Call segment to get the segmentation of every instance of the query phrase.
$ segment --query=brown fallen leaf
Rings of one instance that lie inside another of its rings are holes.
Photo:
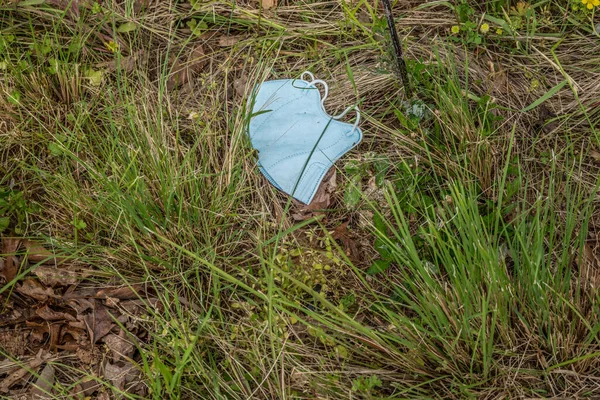
[[[79,321],[79,320],[77,321],[69,322],[68,325],[69,329],[70,328],[81,330],[86,330],[87,328],[87,327],[84,321]]]
[[[186,62],[179,59],[172,60],[171,75],[167,81],[167,89],[172,90],[189,82],[193,74],[201,69],[207,63],[204,50],[202,45],[198,45],[190,52]]]
[[[19,262],[17,257],[15,255],[22,239],[12,238],[3,238],[1,251],[2,255],[6,258],[3,264],[3,267],[0,273],[4,278],[6,282],[10,282],[14,279],[17,274],[19,266]]]
[[[267,10],[273,8],[277,6],[277,0],[259,0],[259,1],[261,8]]]
[[[240,97],[244,97],[246,93],[247,85],[247,76],[243,76],[234,80],[233,85],[236,94]]]
[[[49,356],[43,349],[38,352],[38,354],[28,362],[26,366],[20,367],[5,378],[4,378],[0,384],[0,393],[8,393],[11,387],[16,383],[20,381],[27,375],[31,372],[35,372],[48,358],[49,360]]]
[[[110,400],[110,395],[106,392],[101,392],[96,398],[96,400]]]
[[[161,313],[164,309],[164,305],[156,298],[149,298],[144,300],[139,299],[133,300],[123,301],[120,305],[121,310],[127,314],[136,317],[142,317],[148,314],[148,308],[153,309]]]
[[[75,352],[76,357],[84,364],[88,366],[96,363],[99,359],[99,355],[96,347],[92,347],[91,349],[80,346]],[[85,390],[86,385],[82,383]]]
[[[64,301],[70,307],[77,312],[77,316],[81,316],[85,312],[88,310],[93,310],[94,306],[93,300],[89,300],[84,298],[74,297],[76,298],[69,298]],[[63,299],[67,298],[65,296]]]
[[[34,400],[48,399],[52,398],[52,388],[54,384],[55,376],[55,371],[54,367],[50,364],[46,364],[44,368],[37,379],[31,391],[31,398]]]
[[[50,335],[49,328],[49,324],[45,323],[40,323],[32,321],[25,321],[26,326],[30,328],[29,341],[33,346],[36,346],[43,342],[46,334]]]
[[[131,72],[135,69],[138,60],[143,53],[143,50],[138,50],[138,51],[128,56],[101,63],[97,64],[95,68],[98,70],[105,70],[108,72],[113,72],[116,70],[120,70],[126,72]]]
[[[60,296],[56,296],[52,288],[44,288],[41,283],[34,279],[26,279],[21,285],[16,287],[16,291],[22,294],[30,297],[36,300],[41,301],[46,301],[50,298],[57,298]]]
[[[124,390],[126,384],[134,380],[138,376],[138,372],[134,365],[130,364],[123,366],[119,366],[115,364],[107,363],[104,368],[104,377],[112,383],[116,387],[121,390]]]
[[[37,276],[44,285],[52,287],[74,285],[78,283],[79,279],[76,273],[63,268],[52,267],[46,266],[38,266],[31,272]]]
[[[47,305],[46,305],[36,310],[36,314],[40,317],[46,321],[76,321],[76,318],[69,314],[65,312],[58,312],[53,310]]]
[[[90,288],[76,288],[73,286],[69,286],[62,297],[65,301],[73,299],[86,299],[95,298],[98,289]]]
[[[79,384],[74,385],[69,392],[69,398],[75,400],[85,400],[85,393],[81,385]]]
[[[144,10],[147,9],[150,3],[150,0],[134,0],[133,5],[133,9],[136,13]]]
[[[144,285],[140,284],[136,284],[134,285],[115,288],[109,288],[101,289],[96,292],[95,297],[100,299],[111,298],[122,300],[139,299],[141,295],[144,291]]]
[[[58,260],[57,259],[54,254],[45,248],[40,244],[31,240],[23,240],[22,244],[25,248],[27,252],[26,257],[30,263],[34,263],[41,262],[52,264],[56,264]]]
[[[6,304],[5,307],[6,311],[0,314],[0,327],[5,326],[15,325],[23,322],[27,320],[31,314],[31,310],[27,309],[13,309],[11,304]]]
[[[229,47],[234,45],[240,41],[243,37],[241,36],[224,35],[219,38],[219,39],[218,43],[220,47]]]
[[[113,320],[106,307],[98,302],[96,302],[93,312],[83,317],[83,319],[86,324],[92,345],[109,333],[115,325]]]
[[[331,235],[334,240],[339,240],[343,244],[345,251],[346,255],[350,257],[351,260],[355,261],[359,259],[360,252],[359,251],[358,245],[352,236],[352,235],[348,229],[349,220],[335,228]]]
[[[62,328],[62,324],[56,323],[49,325],[50,342],[50,346],[49,347],[51,351],[56,351],[58,348],[60,341],[61,334]]]
[[[85,324],[82,322],[79,321],[75,322],[71,322],[64,325],[61,333],[61,337],[60,341],[63,343],[71,343],[73,342],[78,343],[82,343],[84,339],[87,339],[87,330]],[[73,324],[82,324],[80,325],[71,325]]]
[[[335,167],[332,167],[325,175],[312,201],[309,205],[305,205],[293,199],[293,203],[296,207],[296,211],[292,213],[292,217],[297,221],[304,220],[319,214],[321,210],[327,209],[331,203],[331,195],[334,193],[337,186],[337,173]]]
[[[76,390],[74,390],[70,393],[76,394],[81,397],[82,400],[89,396],[91,396],[94,392],[102,387],[102,385],[97,378],[90,376],[86,376],[75,386]],[[74,398],[79,399],[79,396]]]
[[[119,335],[111,334],[107,335],[103,340],[106,346],[110,351],[112,358],[112,362],[117,363],[121,358],[125,359],[130,358],[133,354],[135,347],[134,345],[126,335],[125,331],[121,330]]]

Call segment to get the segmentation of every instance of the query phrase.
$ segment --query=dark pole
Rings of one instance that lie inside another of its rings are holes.
[[[407,97],[411,97],[412,93],[403,54],[401,45],[396,28],[394,19],[392,13],[392,8],[390,0],[382,0],[384,7],[388,26],[392,42],[394,49],[397,67]]]

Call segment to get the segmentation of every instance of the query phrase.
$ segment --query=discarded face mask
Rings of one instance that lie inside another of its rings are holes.
[[[324,103],[328,94],[328,86],[324,81],[317,79],[309,72],[304,72],[299,79],[276,80],[263,82],[255,92],[255,96],[248,101],[253,108],[248,132],[253,147],[258,151],[259,170],[274,186],[307,205],[311,202],[325,174],[338,159],[361,141],[362,133],[358,126],[360,115],[357,107],[351,106],[339,115],[331,116],[324,110]],[[352,125],[338,120],[353,109],[356,113],[356,120]],[[324,85],[325,93],[322,99],[316,84]],[[305,80],[304,76],[310,76],[310,81]]]

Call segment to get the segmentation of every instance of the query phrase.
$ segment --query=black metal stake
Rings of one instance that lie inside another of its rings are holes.
[[[382,0],[384,7],[388,26],[394,50],[398,70],[406,95],[410,98],[412,94],[406,66],[401,45],[396,28],[394,19],[392,13],[392,8],[390,0]]]

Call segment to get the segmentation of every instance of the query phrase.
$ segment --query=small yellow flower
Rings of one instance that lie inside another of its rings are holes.
[[[489,24],[485,23],[481,25],[480,29],[481,33],[485,34],[489,32],[490,28]]]
[[[455,25],[451,27],[451,32],[454,34],[458,34],[460,31],[460,27],[457,25]]]
[[[591,10],[595,7],[600,6],[600,0],[582,0],[582,3],[587,6],[588,9]]]
[[[499,28],[496,29],[496,34],[498,35],[502,35],[503,33],[503,29]]]
[[[107,49],[114,53],[116,53],[117,52],[119,47],[118,43],[117,43],[112,40],[109,41],[104,43]]]

